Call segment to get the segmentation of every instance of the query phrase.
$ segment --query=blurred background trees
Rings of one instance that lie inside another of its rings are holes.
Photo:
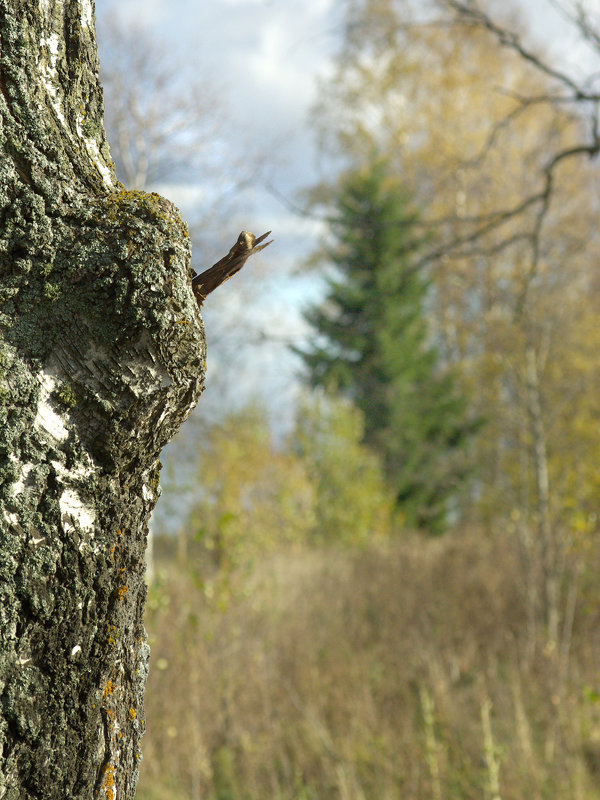
[[[441,365],[437,349],[432,343],[425,310],[430,286],[418,257],[425,244],[417,216],[384,159],[374,159],[359,169],[343,176],[334,199],[330,225],[333,241],[323,254],[326,265],[335,267],[324,303],[306,314],[316,340],[301,352],[312,386],[325,386],[351,399],[365,416],[365,441],[380,457],[406,527],[419,528],[435,533],[443,529],[452,510],[456,511],[468,472],[464,450],[476,423],[468,421],[466,399],[458,393],[452,373]]]
[[[446,363],[458,365],[477,413],[488,421],[475,440],[478,485],[471,511],[485,525],[513,524],[520,537],[521,552],[530,569],[532,617],[544,619],[553,641],[558,637],[560,584],[564,587],[565,550],[573,545],[573,498],[564,483],[586,492],[563,442],[578,439],[573,430],[580,406],[580,361],[564,343],[581,324],[594,295],[597,240],[592,183],[597,173],[582,156],[594,154],[593,144],[582,138],[594,117],[594,92],[582,83],[578,108],[576,86],[539,64],[552,62],[540,47],[519,47],[524,38],[496,31],[489,17],[459,3],[440,4],[432,13],[451,5],[459,13],[442,24],[405,4],[373,1],[351,4],[335,75],[323,88],[323,98],[314,114],[325,146],[345,162],[366,163],[374,147],[385,153],[391,166],[422,210],[421,221],[432,237],[426,260],[430,268],[429,320]],[[563,402],[570,411],[567,429],[561,431],[557,413]],[[589,447],[597,447],[598,426],[586,427]]]
[[[119,178],[126,186],[137,189],[147,189],[165,182],[171,183],[194,174],[196,179],[204,173],[215,179],[223,177],[222,147],[217,139],[220,127],[226,124],[226,116],[213,82],[203,79],[191,84],[180,77],[181,66],[158,37],[141,28],[134,30],[124,28],[114,15],[104,21],[101,33],[109,48],[102,66],[103,85],[107,95],[106,124],[112,133],[111,152]]]
[[[326,232],[312,244],[312,281],[320,288],[319,301],[304,304],[312,332],[288,326],[295,291],[286,294],[277,324],[265,333],[261,311],[250,326],[238,324],[269,281],[238,279],[227,302],[209,311],[208,324],[223,342],[211,408],[187,437],[188,469],[182,478],[180,450],[166,467],[170,534],[158,539],[159,576],[151,591],[150,625],[155,637],[146,774],[140,787],[140,798],[403,798],[560,797],[595,800],[600,797],[600,689],[598,685],[598,508],[600,496],[600,282],[598,278],[598,152],[597,29],[587,3],[557,3],[589,48],[586,69],[571,69],[538,42],[519,10],[442,0],[427,5],[387,0],[347,1],[337,57],[321,84],[312,119],[328,177],[299,200]],[[140,161],[127,180],[164,180],[197,168],[226,174],[225,189],[247,179],[221,136],[228,111],[208,93],[198,100],[153,63],[149,106],[121,91],[116,69],[113,144],[116,159]],[[297,405],[282,424],[271,411],[281,400],[269,381],[257,378],[262,401],[236,383],[237,372],[251,362],[248,341],[298,372]],[[220,207],[211,192],[197,195],[198,219]],[[136,121],[159,126],[142,147]],[[419,536],[414,529],[448,532],[440,540]],[[230,211],[210,223],[231,230]],[[174,114],[161,114],[166,85]]]

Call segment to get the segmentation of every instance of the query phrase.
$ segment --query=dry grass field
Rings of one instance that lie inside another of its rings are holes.
[[[548,641],[543,628],[528,612],[525,579],[514,538],[501,532],[484,535],[475,530],[432,540],[411,536],[365,548],[296,547],[274,552],[241,575],[232,574],[227,599],[208,598],[192,552],[182,565],[163,542],[158,582],[151,591],[148,624],[153,650],[147,697],[147,731],[138,800],[543,800],[591,800],[600,797],[600,616],[598,602],[598,554],[590,552],[576,588],[566,594],[559,642]]]

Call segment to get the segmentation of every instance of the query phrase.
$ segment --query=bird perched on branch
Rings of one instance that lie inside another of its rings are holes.
[[[211,267],[198,275],[194,273],[192,280],[192,288],[197,301],[200,308],[208,295],[224,282],[240,271],[248,258],[268,246],[273,241],[263,242],[271,234],[271,230],[258,237],[247,231],[242,231],[228,254]]]

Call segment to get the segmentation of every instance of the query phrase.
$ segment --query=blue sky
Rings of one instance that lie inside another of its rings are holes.
[[[241,145],[265,150],[273,160],[273,181],[285,192],[310,184],[316,174],[314,139],[308,124],[308,112],[317,95],[317,76],[326,76],[330,69],[332,55],[337,45],[343,5],[335,0],[213,0],[199,3],[193,0],[121,0],[97,4],[97,16],[112,12],[127,24],[143,26],[165,43],[165,47],[192,72],[203,76],[219,89],[233,124],[239,127]]]

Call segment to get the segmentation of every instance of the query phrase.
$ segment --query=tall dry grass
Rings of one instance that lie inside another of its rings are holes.
[[[166,558],[164,583],[153,591],[148,626],[154,644],[147,697],[147,733],[138,800],[501,800],[600,799],[600,635],[597,591],[591,579],[583,582],[568,648],[544,641],[530,642],[523,578],[513,542],[502,534],[484,537],[474,532],[431,541],[409,536],[396,544],[352,551],[331,549],[291,549],[272,555],[234,586],[228,606],[222,610],[209,603],[188,569]],[[599,574],[595,564],[588,564],[589,575]]]

